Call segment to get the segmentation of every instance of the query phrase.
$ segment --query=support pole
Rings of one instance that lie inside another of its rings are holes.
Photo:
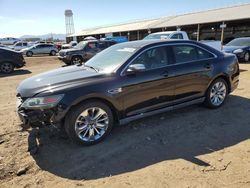
[[[198,24],[197,31],[197,41],[201,40],[200,39],[200,24]]]
[[[221,28],[221,50],[223,50],[223,46],[224,34],[225,23],[223,21]]]
[[[138,29],[137,34],[137,40],[140,40],[140,34]]]

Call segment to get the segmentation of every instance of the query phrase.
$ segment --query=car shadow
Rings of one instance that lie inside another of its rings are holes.
[[[214,152],[237,144],[250,138],[250,110],[250,100],[239,96],[230,95],[222,108],[214,110],[207,109],[197,105],[167,113],[161,114],[133,122],[126,126],[117,126],[107,138],[102,142],[96,145],[88,147],[79,146],[71,142],[59,130],[49,128],[31,129],[28,140],[30,153],[40,168],[53,174],[64,178],[77,180],[84,179],[95,179],[122,174],[128,172],[132,172],[163,161],[177,159],[184,159],[200,166],[210,166],[209,162],[200,160],[197,156]]]
[[[9,74],[6,74],[0,73],[0,77],[9,77],[21,75],[29,74],[33,73],[31,71],[23,69],[19,69],[17,70],[13,70],[15,71]]]

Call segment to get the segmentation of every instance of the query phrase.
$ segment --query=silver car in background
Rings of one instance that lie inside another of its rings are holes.
[[[35,45],[34,45],[28,48],[22,49],[21,52],[25,55],[29,57],[33,56],[34,55],[46,54],[54,56],[58,53],[58,50],[55,45],[51,44],[37,44]]]

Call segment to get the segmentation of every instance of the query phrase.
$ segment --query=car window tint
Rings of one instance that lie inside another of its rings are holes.
[[[170,38],[173,39],[183,39],[183,35],[181,34],[175,34]]]
[[[182,63],[186,62],[199,60],[213,57],[213,55],[208,52],[205,51],[199,48],[192,46],[185,45],[181,45],[179,46],[173,46],[173,50],[176,62],[177,63]]]
[[[214,57],[214,55],[206,51],[201,49],[197,49],[198,51],[198,55],[199,59],[205,59]]]
[[[91,49],[95,49],[97,47],[96,43],[92,42],[91,41],[88,45],[88,48]]]
[[[99,48],[102,50],[106,48],[107,47],[107,43],[105,42],[99,42]]]
[[[113,41],[109,41],[111,42],[108,42],[108,46],[111,46],[117,43]]]
[[[151,49],[143,53],[138,57],[136,59],[132,64],[142,64],[145,66],[146,70],[149,70],[164,67],[168,65],[167,48],[168,47],[159,47]]]

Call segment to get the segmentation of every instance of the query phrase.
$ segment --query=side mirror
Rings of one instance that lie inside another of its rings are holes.
[[[133,73],[142,72],[146,70],[145,65],[143,64],[133,64],[132,66],[131,64],[127,70],[128,75],[129,74]]]

